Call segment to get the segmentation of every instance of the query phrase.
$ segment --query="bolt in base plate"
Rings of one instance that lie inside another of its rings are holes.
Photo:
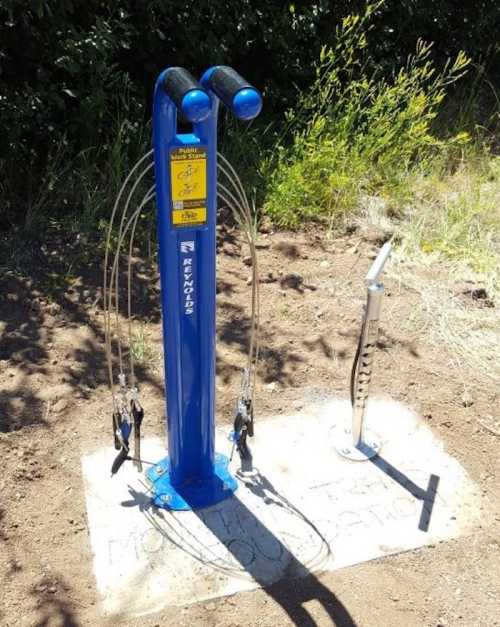
[[[364,430],[363,435],[363,439],[357,446],[353,442],[352,430],[348,429],[343,431],[336,437],[335,448],[338,454],[347,459],[354,461],[366,461],[378,455],[381,449],[381,444],[375,435],[368,431]]]
[[[169,458],[165,457],[146,472],[146,477],[152,487],[152,499],[154,506],[170,510],[183,511],[204,508],[219,502],[231,496],[238,486],[236,479],[230,473],[228,468],[229,460],[225,455],[215,453],[214,462],[214,475],[207,479],[195,479],[180,485],[172,485],[169,473]]]

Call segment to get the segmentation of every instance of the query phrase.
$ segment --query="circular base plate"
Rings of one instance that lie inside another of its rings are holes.
[[[357,446],[353,444],[352,432],[347,430],[342,432],[335,444],[335,448],[339,455],[345,458],[355,461],[365,461],[374,457],[379,454],[381,447],[379,440],[371,433],[365,430],[363,434],[364,438]]]
[[[228,469],[229,460],[225,455],[215,454],[214,465],[214,475],[208,478],[190,480],[184,484],[173,486],[168,472],[169,464],[168,457],[164,458],[153,467],[147,471],[146,476],[152,487],[152,500],[154,505],[165,509],[181,511],[198,509],[212,505],[231,496],[238,486],[236,479],[231,475]]]

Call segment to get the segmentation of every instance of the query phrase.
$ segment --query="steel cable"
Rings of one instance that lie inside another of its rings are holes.
[[[110,320],[107,314],[106,301],[108,264],[109,253],[111,238],[115,216],[122,196],[129,182],[136,171],[144,161],[153,154],[153,150],[151,150],[139,159],[128,174],[119,191],[116,197],[107,231],[104,262],[103,292],[104,326],[106,353],[107,357],[109,384],[112,396],[114,407],[116,411],[116,404],[114,390],[114,385],[111,358],[110,360],[111,347],[109,342]]]
[[[123,370],[122,347],[121,328],[120,324],[119,311],[119,273],[117,273],[115,279],[115,310],[116,330],[118,353],[120,374],[123,378],[124,373]],[[144,177],[151,169],[154,165],[153,161],[145,168],[137,178],[128,195],[122,214],[119,230],[119,244],[117,247],[117,252],[119,253],[122,239],[121,237],[124,223],[127,217],[128,209],[134,194],[140,183]],[[109,309],[111,309],[111,296],[112,292],[110,292],[109,305]],[[113,284],[112,279],[109,285]],[[111,349],[111,345],[109,343],[109,349]]]
[[[145,205],[154,198],[154,186],[152,186],[130,218],[123,229],[123,226],[118,239],[117,248],[114,258],[110,279],[110,284],[115,283],[115,291],[117,291],[119,286],[118,278],[119,272],[119,265],[120,249],[128,231],[138,218]],[[115,292],[115,303],[114,308],[115,318],[119,321],[119,301],[118,294]],[[112,300],[112,290],[110,288],[108,298],[108,315],[111,316],[113,307]],[[119,356],[119,364],[120,374],[123,375],[123,363],[120,351]],[[106,356],[111,364],[111,372],[113,371],[111,350],[110,349]],[[119,332],[119,323],[117,321],[116,329],[118,335]],[[109,345],[111,345],[112,338],[110,336],[109,341]],[[130,353],[130,342],[131,338],[129,338],[129,355]]]
[[[126,406],[127,392],[123,362],[124,356],[120,317],[120,259],[122,245],[130,231],[127,267],[127,306],[128,352],[131,390],[135,390],[136,382],[133,347],[132,292],[132,256],[137,225],[142,210],[155,196],[155,185],[151,186],[131,216],[127,219],[130,204],[141,182],[154,166],[153,161],[146,165],[135,180],[128,194],[122,211],[112,266],[109,271],[112,232],[120,202],[133,176],[144,162],[151,156],[153,151],[149,151],[134,166],[126,178],[120,189],[114,204],[107,233],[104,266],[103,300],[104,308],[105,348],[109,381],[115,411],[119,409],[129,412]],[[257,226],[255,208],[251,209],[241,181],[231,163],[222,155],[217,153],[221,162],[217,164],[219,171],[230,184],[230,188],[222,183],[218,183],[217,194],[230,209],[249,247],[252,265],[252,287],[250,333],[247,364],[243,374],[248,373],[252,404],[255,396],[256,368],[259,355],[259,334],[260,310],[259,283],[256,247]],[[118,354],[119,380],[122,394],[121,403],[116,402],[112,347],[114,335],[116,335]],[[115,321],[115,334],[112,331],[112,317]]]

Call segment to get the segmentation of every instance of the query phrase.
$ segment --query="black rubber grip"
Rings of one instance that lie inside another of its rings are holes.
[[[195,78],[188,71],[181,67],[170,67],[166,73],[163,84],[163,87],[166,93],[174,103],[179,111],[181,110],[182,101],[185,95],[191,91],[196,89],[201,91],[205,91]]]
[[[121,443],[116,432],[120,427],[121,420],[118,412],[114,412],[112,416],[113,430],[114,442],[114,446],[116,450],[120,450],[121,448]]]
[[[123,464],[128,458],[128,452],[126,449],[122,448],[116,457],[112,465],[111,472],[112,476],[116,474]]]
[[[210,83],[213,90],[218,97],[223,101],[226,106],[231,108],[234,96],[241,90],[247,88],[253,89],[252,85],[251,85],[232,68],[228,66],[218,66],[212,73],[210,77]]]

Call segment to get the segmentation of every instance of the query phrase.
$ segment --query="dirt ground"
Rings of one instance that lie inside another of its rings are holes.
[[[78,255],[93,244],[59,234],[34,253],[30,277],[4,267],[0,279],[0,454],[4,465],[0,480],[0,622],[1,626],[156,625],[218,626],[330,625],[368,627],[490,627],[500,624],[499,394],[497,381],[456,358],[449,347],[432,334],[432,315],[421,306],[421,294],[389,270],[382,316],[382,329],[372,385],[373,393],[403,401],[420,413],[481,489],[486,509],[496,511],[475,535],[300,580],[283,581],[266,589],[165,611],[138,619],[102,617],[94,580],[80,464],[81,453],[111,443],[111,401],[106,381],[101,304],[101,271],[95,255]],[[257,425],[260,417],[301,410],[304,396],[334,394],[346,397],[364,298],[363,277],[384,234],[357,230],[337,239],[328,239],[325,234],[261,233],[259,240],[262,312],[262,345],[257,394]],[[241,261],[248,253],[231,230],[220,232],[218,263],[218,325],[217,414],[219,423],[230,423],[248,338],[250,303],[249,268]],[[144,364],[139,367],[141,398],[145,409],[144,436],[159,434],[163,428],[163,383],[157,276],[148,262],[137,258],[135,296],[143,337]],[[464,292],[463,306],[470,310],[492,304],[450,280],[446,266],[432,267],[433,278],[441,276],[448,289]],[[406,266],[402,260],[398,267],[424,281],[430,269]],[[57,280],[65,263],[65,282]],[[69,269],[66,258],[77,258]]]

